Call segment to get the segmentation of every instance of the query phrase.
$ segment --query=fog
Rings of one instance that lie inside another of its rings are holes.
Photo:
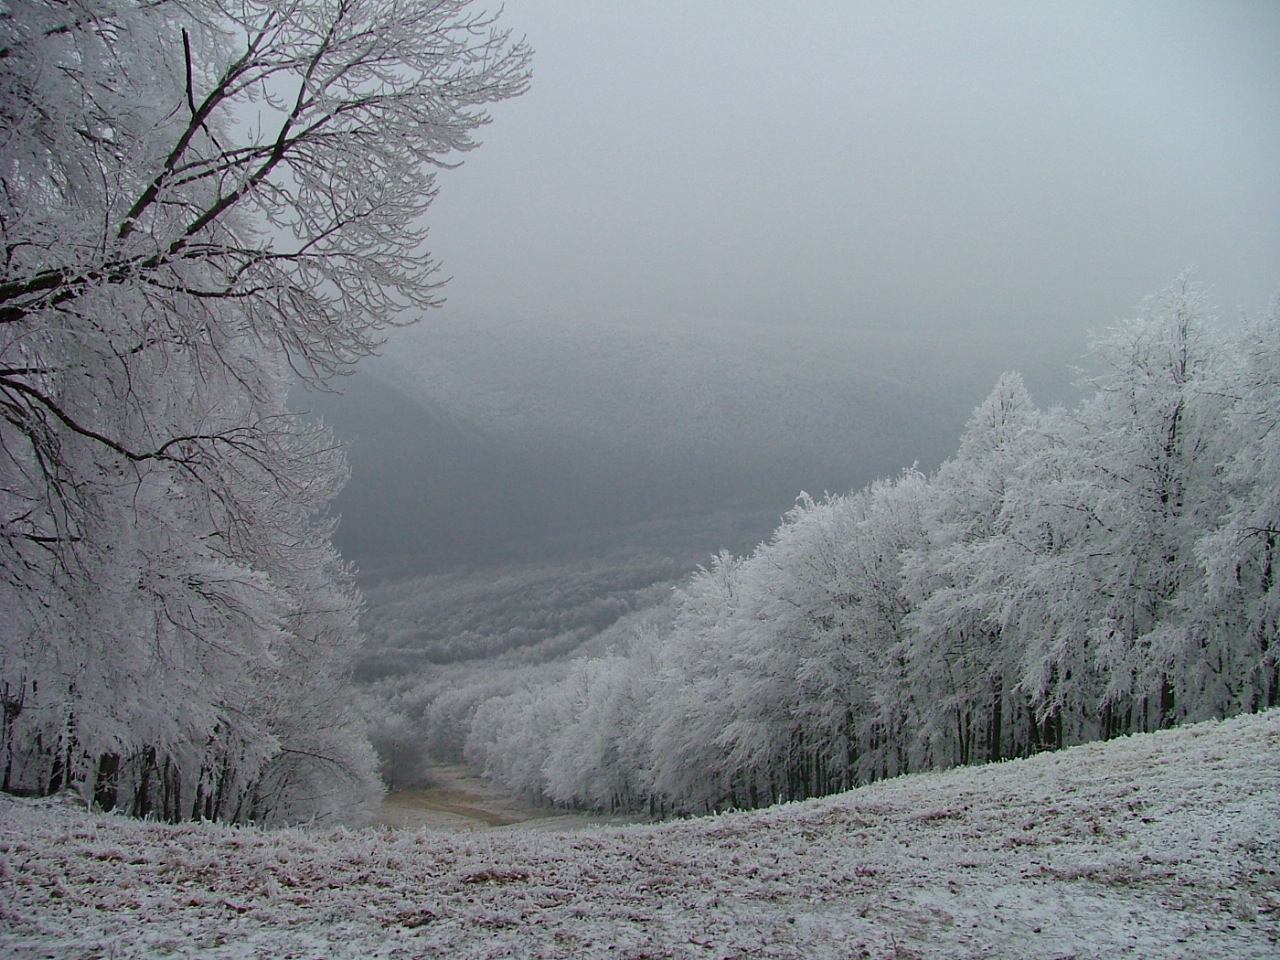
[[[1071,399],[1071,364],[1083,362],[1088,332],[1123,317],[1186,269],[1211,288],[1225,318],[1262,311],[1280,283],[1280,8],[1268,2],[1031,4],[666,2],[622,5],[574,0],[510,0],[504,20],[537,49],[532,92],[497,108],[480,149],[440,176],[428,243],[443,263],[448,303],[415,327],[396,333],[382,355],[342,385],[347,396],[313,398],[350,449],[352,479],[341,501],[340,547],[364,567],[412,554],[435,566],[593,550],[624,537],[699,553],[761,539],[799,491],[847,490],[913,463],[929,469],[951,451],[964,420],[1005,368],[1021,369],[1040,404]]]

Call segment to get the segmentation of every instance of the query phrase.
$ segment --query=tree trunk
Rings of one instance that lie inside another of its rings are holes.
[[[103,754],[99,759],[94,790],[94,804],[103,811],[109,811],[115,808],[117,800],[118,779],[120,764],[120,758],[118,754]]]
[[[998,676],[994,678],[990,708],[990,720],[988,734],[988,742],[987,759],[991,762],[1001,759],[1003,693],[1002,678]]]

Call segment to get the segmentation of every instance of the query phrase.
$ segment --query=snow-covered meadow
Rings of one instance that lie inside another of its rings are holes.
[[[633,957],[1173,957],[1270,958],[1280,955],[1280,710],[1080,747],[1023,760],[880,782],[837,797],[691,821],[563,833],[508,829],[479,833],[288,829],[272,831],[207,824],[167,825],[85,812],[66,800],[0,800],[0,954],[13,957]]]

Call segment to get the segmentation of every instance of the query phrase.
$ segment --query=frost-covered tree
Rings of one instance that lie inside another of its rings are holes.
[[[1206,575],[1203,603],[1195,608],[1193,647],[1183,681],[1210,713],[1225,714],[1280,705],[1280,407],[1280,302],[1277,298],[1266,317],[1247,323],[1233,342],[1232,358],[1208,389],[1228,403],[1222,439],[1226,509],[1221,524],[1198,541],[1196,553]]]
[[[1006,497],[1020,466],[1031,457],[1037,414],[1020,375],[1007,372],[969,419],[956,454],[939,468],[932,481],[924,519],[928,542],[908,555],[905,571],[916,606],[908,618],[913,635],[908,682],[923,708],[916,730],[927,766],[942,766],[1000,757],[1016,753],[1026,700],[1014,690],[1021,675],[1020,649],[998,626],[1002,592],[1001,574],[1009,567],[1008,543],[998,535],[1004,531]]]
[[[1202,296],[1192,285],[1182,284],[1149,302],[1141,315],[1097,337],[1092,351],[1102,371],[1088,383],[1092,391],[1076,411],[1043,420],[1041,448],[1015,474],[1004,530],[997,536],[1008,565],[1001,573],[1004,628],[1014,630],[1024,659],[1023,687],[1032,697],[1047,728],[1046,743],[1072,742],[1168,724],[1199,708],[1183,701],[1178,689],[1195,653],[1189,613],[1203,589],[1194,544],[1216,524],[1223,508],[1219,478],[1222,403],[1211,388],[1221,353],[1209,328]]]
[[[1224,400],[1216,389],[1222,357],[1222,338],[1213,331],[1202,291],[1185,281],[1151,302],[1139,318],[1119,326],[1093,346],[1105,369],[1093,383],[1096,393],[1082,406],[1081,465],[1087,465],[1094,488],[1095,511],[1102,524],[1090,530],[1092,569],[1097,585],[1091,594],[1098,616],[1089,638],[1107,675],[1101,706],[1108,733],[1168,725],[1200,709],[1190,701],[1196,690],[1185,688],[1186,659],[1200,656],[1192,614],[1204,591],[1203,577],[1195,555],[1195,542],[1216,525],[1225,510],[1219,467],[1229,450],[1223,444]]]
[[[909,619],[914,604],[904,577],[904,562],[925,541],[924,508],[932,495],[929,480],[916,470],[908,470],[893,481],[880,480],[868,487],[861,499],[851,542],[846,548],[857,559],[853,567],[858,576],[841,592],[848,595],[842,631],[845,640],[861,647],[862,674],[873,698],[874,710],[863,732],[863,742],[853,780],[859,783],[920,768],[911,751],[913,717],[919,713],[919,694],[909,683],[913,640]]]
[[[42,792],[74,784],[103,802],[171,816],[309,816],[316,783],[351,782],[356,796],[368,793],[369,758],[351,724],[330,708],[354,644],[357,598],[329,544],[328,505],[344,469],[327,433],[291,414],[285,396],[298,377],[320,384],[372,350],[384,325],[410,320],[437,300],[432,261],[423,249],[421,217],[434,196],[433,173],[450,155],[473,148],[486,104],[518,94],[527,84],[529,51],[461,0],[251,0],[245,1],[27,0],[0,15],[0,453],[0,677],[4,787]]]
[[[727,671],[729,647],[737,640],[735,625],[743,598],[742,559],[722,550],[690,577],[673,598],[676,611],[669,633],[653,641],[651,696],[642,714],[647,743],[644,756],[648,783],[655,802],[662,807],[704,811],[731,802],[740,773],[727,758],[728,749],[720,736],[733,716]]]
[[[578,660],[563,686],[573,691],[573,717],[557,732],[543,766],[544,795],[557,802],[611,810],[634,808],[645,795],[640,780],[644,767],[637,763],[632,739],[638,714],[635,685],[645,664],[642,657],[611,656]]]

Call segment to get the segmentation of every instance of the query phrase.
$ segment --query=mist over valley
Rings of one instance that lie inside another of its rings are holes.
[[[785,320],[768,325],[680,317],[623,321],[479,320],[445,312],[412,329],[397,331],[381,355],[337,383],[338,394],[307,394],[300,404],[325,419],[348,449],[351,477],[334,505],[343,518],[335,539],[345,556],[371,575],[396,562],[442,570],[520,559],[582,557],[626,547],[671,551],[700,562],[721,547],[744,551],[765,537],[799,493],[844,492],[912,465],[931,470],[948,454],[969,412],[1003,370],[1019,367],[1045,403],[1073,396],[1072,373],[1058,352],[1016,338],[990,345],[961,331],[931,333]],[[1084,359],[1082,343],[1069,356]]]

